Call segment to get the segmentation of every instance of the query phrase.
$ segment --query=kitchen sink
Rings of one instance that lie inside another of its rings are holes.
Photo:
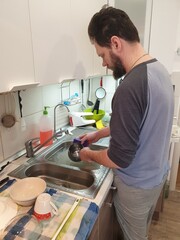
[[[82,161],[78,162],[74,162],[69,158],[68,153],[69,147],[72,143],[73,139],[77,136],[84,134],[84,129],[78,129],[78,134],[76,129],[72,132],[74,136],[64,136],[62,139],[58,140],[52,145],[48,147],[39,154],[32,158],[31,158],[23,164],[8,174],[10,176],[22,179],[26,177],[39,177],[45,180],[48,187],[59,189],[63,191],[75,194],[80,196],[89,198],[93,199],[96,195],[109,170],[109,169],[105,167],[94,162],[84,162]],[[104,149],[104,146],[94,145],[88,146],[93,150],[97,150]]]
[[[91,187],[94,182],[94,178],[92,174],[86,171],[81,171],[79,174],[79,170],[74,168],[70,168],[54,165],[56,164],[46,163],[38,163],[40,164],[35,164],[28,167],[25,171],[25,175],[29,177],[37,177],[37,176],[42,178],[49,184],[56,184],[56,185],[68,188],[80,190],[81,189],[85,189]]]

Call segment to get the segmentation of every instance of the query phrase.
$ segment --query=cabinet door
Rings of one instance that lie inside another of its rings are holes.
[[[99,240],[106,240],[113,239],[113,230],[114,214],[113,203],[112,205],[113,192],[110,190],[100,210],[99,217]]]
[[[105,200],[102,205],[100,209],[98,217],[90,235],[88,239],[89,240],[114,240],[119,240],[123,239],[123,236],[122,231],[116,218],[115,209],[113,203],[113,191],[115,191],[115,189],[111,188],[113,189],[110,189]]]
[[[34,57],[34,61],[36,78],[40,83],[41,85],[51,83],[58,83],[60,79],[70,78],[72,69],[73,64],[74,48],[71,40],[70,31],[70,20],[71,16],[70,11],[70,0],[63,1],[55,0],[30,0],[30,17],[32,29],[32,37]]]
[[[28,0],[0,0],[0,31],[1,35],[0,40],[0,92],[5,92],[10,90],[13,86],[22,84],[31,83],[35,81],[34,79],[33,58],[31,36],[28,5]]]
[[[55,83],[60,82],[65,79],[78,78],[83,78],[90,75],[98,74],[102,71],[106,72],[100,65],[100,61],[95,54],[95,51],[88,38],[87,30],[90,19],[95,12],[99,10],[106,1],[104,0],[94,0],[90,1],[86,0],[75,0],[77,1],[69,0],[64,1],[54,0],[55,1],[47,0],[30,0],[30,15],[32,30],[32,36],[34,57],[36,80],[42,84]]]
[[[88,26],[91,19],[94,14],[101,9],[103,5],[107,3],[107,0],[90,0],[92,1],[86,0],[78,0],[74,1],[72,0],[71,3],[71,33],[75,56],[73,68],[73,77],[78,78],[83,78],[94,75],[105,74],[106,68],[102,67],[102,59],[97,56],[94,46],[91,44],[88,35]]]
[[[150,44],[150,48],[149,51],[152,56],[155,57],[164,64],[167,69],[169,73],[172,73],[174,57],[175,55],[175,50],[177,27],[178,17],[180,6],[180,1],[178,0],[159,0],[157,1],[153,1],[152,19],[151,24]]]

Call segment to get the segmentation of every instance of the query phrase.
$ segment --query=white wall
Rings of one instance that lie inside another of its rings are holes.
[[[180,72],[180,8],[179,11],[179,20],[177,24],[178,25],[177,29],[177,33],[176,44],[174,52],[174,60],[173,71],[176,72]],[[179,47],[179,55],[177,54],[177,50]]]
[[[179,20],[177,24],[178,25],[177,30],[177,34],[176,45],[174,51],[174,59],[173,72],[171,76],[172,82],[175,86],[175,117],[177,117],[177,121],[176,118],[174,122],[180,125],[180,106],[180,53],[179,54],[178,56],[177,51],[178,47],[180,52],[180,49],[180,9],[179,11]]]

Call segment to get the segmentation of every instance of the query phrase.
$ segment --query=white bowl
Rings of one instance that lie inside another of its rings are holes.
[[[32,206],[35,201],[38,195],[44,192],[46,188],[46,183],[43,179],[36,177],[29,177],[17,181],[17,182],[13,184],[10,190],[10,197],[18,204],[24,206]]]

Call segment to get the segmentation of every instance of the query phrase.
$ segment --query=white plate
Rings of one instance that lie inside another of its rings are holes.
[[[0,197],[0,217],[1,215],[0,220],[0,230],[2,230],[8,223],[12,218],[16,216],[17,212],[17,204],[13,202],[10,198],[6,197]]]

